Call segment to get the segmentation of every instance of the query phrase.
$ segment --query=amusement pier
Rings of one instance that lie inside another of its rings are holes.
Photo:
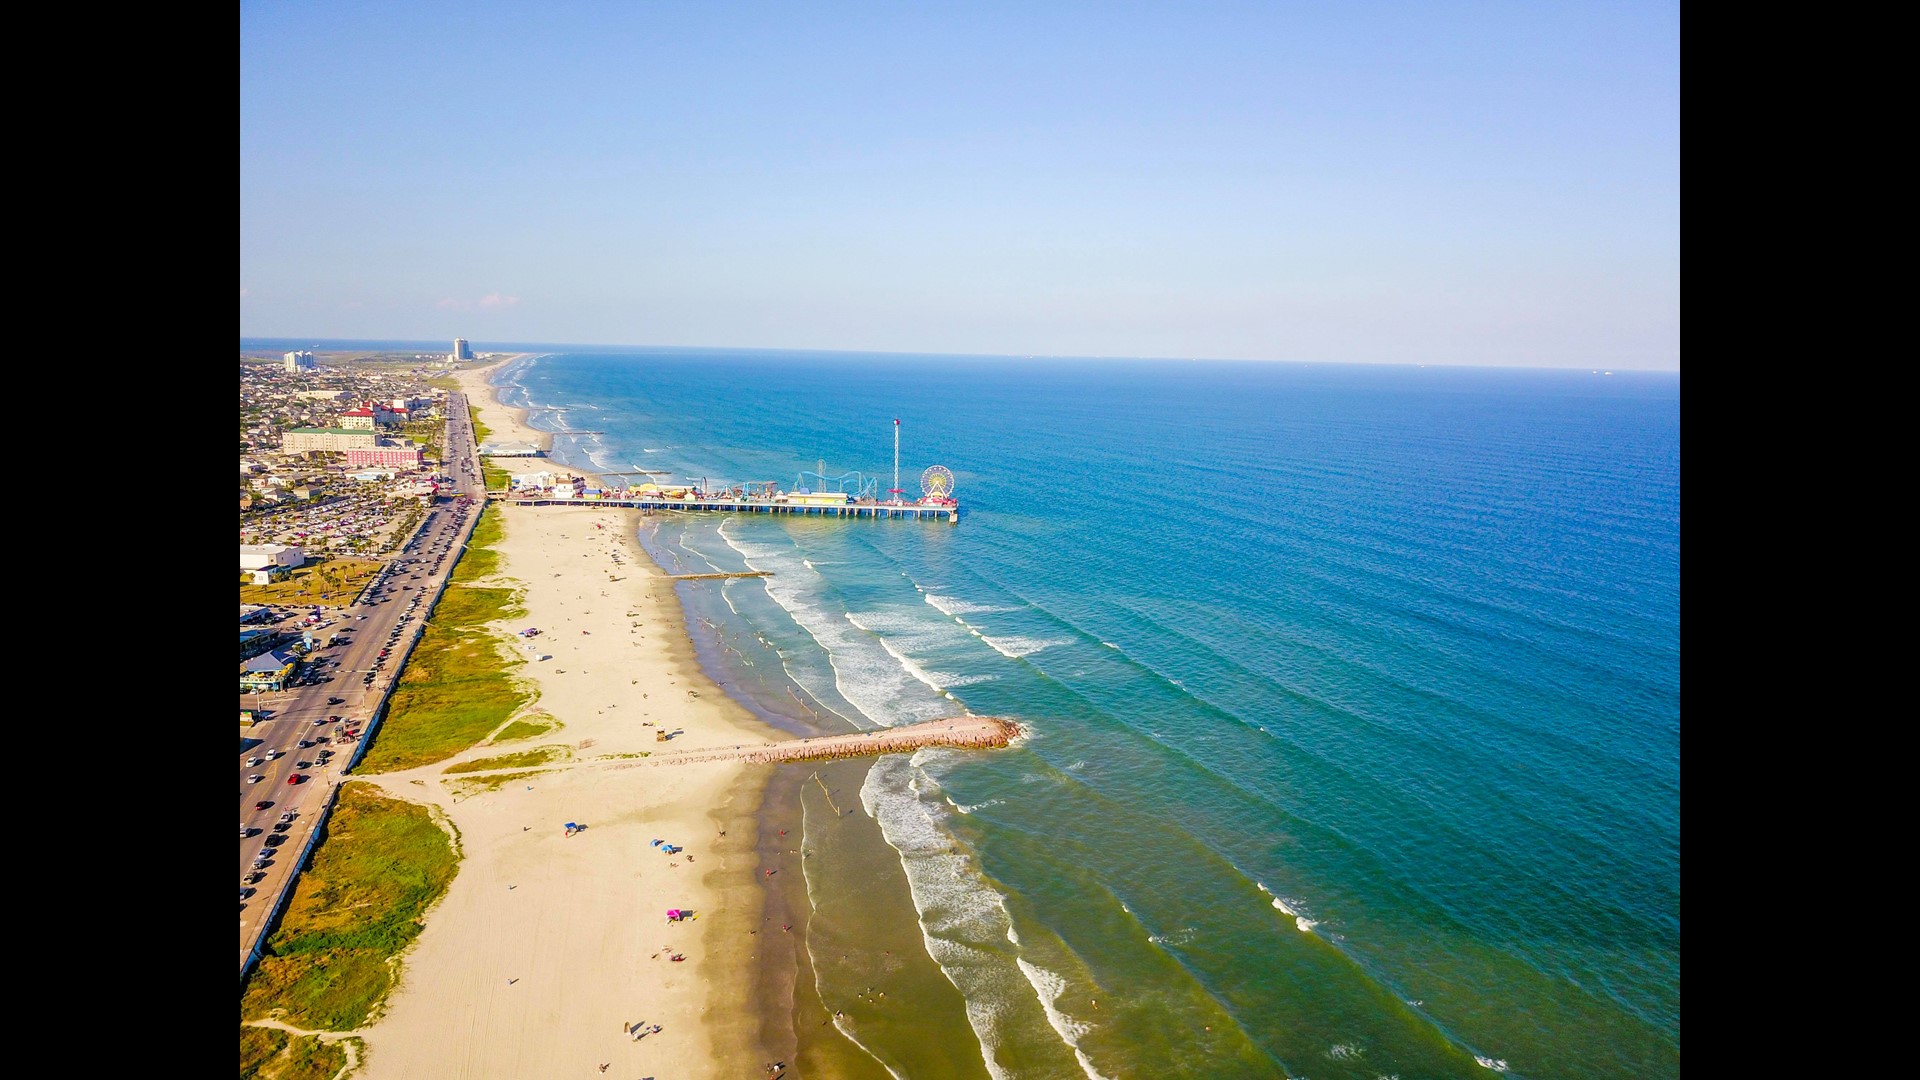
[[[652,481],[618,487],[596,487],[577,477],[562,479],[542,474],[525,474],[512,478],[512,490],[486,492],[488,500],[531,506],[564,505],[614,506],[650,510],[734,512],[849,518],[906,518],[957,523],[959,516],[952,471],[941,465],[929,466],[920,477],[921,498],[909,501],[899,482],[899,422],[894,420],[894,484],[882,499],[877,489],[880,478],[870,478],[856,471],[829,478],[821,472],[801,472],[792,491],[781,491],[773,480],[736,484],[720,481],[717,488],[705,477],[690,477],[683,486]],[[632,472],[604,474],[611,476],[657,476],[665,473],[636,467]]]
[[[578,505],[627,507],[650,510],[738,512],[838,517],[905,518],[958,521],[959,507],[953,499],[941,503],[856,500],[842,493],[782,492],[769,497],[741,496],[711,497],[693,489],[678,497],[662,492],[635,493],[635,488],[596,491],[591,489],[572,495],[556,495],[549,491],[488,492],[488,499],[523,505]]]

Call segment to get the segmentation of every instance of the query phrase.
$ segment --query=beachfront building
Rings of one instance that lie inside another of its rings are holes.
[[[338,452],[356,449],[371,449],[379,444],[379,436],[371,430],[356,430],[337,428],[295,428],[287,430],[282,436],[282,451],[286,453]]]
[[[526,443],[488,442],[480,445],[477,450],[482,456],[503,457],[536,457],[543,456],[544,452],[534,445]]]
[[[453,344],[453,350],[451,359],[458,361],[472,360],[473,356],[468,340],[463,338],[455,338]]]
[[[276,692],[284,688],[291,677],[299,659],[298,655],[289,650],[273,649],[243,661],[240,673],[240,692]]]
[[[289,373],[316,370],[317,364],[314,355],[309,351],[295,351],[283,354],[284,370]]]
[[[299,547],[279,544],[240,545],[240,569],[244,571],[260,570],[269,567],[285,567],[289,569],[303,565],[306,557]]]
[[[423,467],[423,454],[421,448],[409,440],[378,439],[376,444],[345,450],[345,465],[352,470],[374,466],[387,467],[412,471]]]
[[[552,486],[556,479],[556,475],[549,471],[534,472],[509,476],[509,490],[536,489],[542,489]]]
[[[293,639],[290,633],[274,628],[242,627],[240,631],[240,661],[245,661]]]

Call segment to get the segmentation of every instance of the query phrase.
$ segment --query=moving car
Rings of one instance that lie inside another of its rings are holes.
[[[261,800],[255,803],[255,810],[265,810],[271,808],[274,804],[272,800]]]
[[[296,785],[307,779],[306,774],[298,773],[291,774],[286,782],[290,785]]]
[[[264,775],[255,773],[257,774],[251,774],[247,779],[248,783],[252,784],[256,784],[264,780]]]

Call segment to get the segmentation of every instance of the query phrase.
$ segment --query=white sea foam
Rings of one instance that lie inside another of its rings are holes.
[[[1348,1060],[1360,1057],[1364,1054],[1364,1049],[1356,1044],[1335,1044],[1328,1050],[1328,1056],[1336,1060]]]
[[[1317,921],[1296,916],[1295,920],[1296,928],[1303,933],[1310,933],[1318,925]]]
[[[1012,925],[1002,898],[970,866],[952,839],[936,826],[934,810],[918,793],[921,786],[937,787],[908,761],[891,755],[876,761],[860,791],[861,803],[877,821],[888,844],[898,852],[920,922],[927,951],[964,998],[967,1018],[979,1042],[987,1069],[996,1080],[1011,1080],[1012,1074],[996,1059],[1000,1028],[1018,991],[1018,976],[986,948],[970,944],[1004,937]]]
[[[955,703],[943,697],[915,691],[914,681],[931,686],[924,671],[910,670],[876,633],[863,632],[854,617],[841,611],[822,593],[822,578],[803,568],[804,559],[795,548],[769,543],[748,543],[722,532],[722,538],[741,555],[750,569],[772,571],[773,577],[759,579],[767,593],[824,652],[833,673],[833,687],[864,719],[854,721],[856,727],[893,726],[955,715]],[[789,665],[789,674],[818,698],[826,688],[809,685],[810,679]]]
[[[888,1066],[863,1043],[854,1032],[852,1021],[837,1011],[832,1020],[837,1029],[852,1042],[863,1050],[895,1080],[908,1080],[898,1072]],[[818,985],[816,979],[816,990]]]
[[[990,637],[981,635],[983,641],[1008,658],[1019,658],[1032,655],[1051,647],[1071,643],[1071,639],[1050,639],[1020,636],[1008,637]]]
[[[1078,1044],[1079,1040],[1092,1029],[1092,1025],[1076,1020],[1059,1010],[1057,1001],[1067,988],[1066,980],[1055,973],[1032,964],[1023,958],[1016,957],[1016,963],[1027,978],[1042,1006],[1049,1024],[1072,1050],[1088,1080],[1111,1080],[1096,1069]]]
[[[891,656],[913,677],[937,692],[941,692],[946,689],[934,676],[897,649],[889,642],[883,638],[879,640],[883,649]]]
[[[997,798],[991,798],[981,803],[966,805],[950,802],[954,809],[963,814],[972,814],[978,810],[997,805],[1002,805],[1004,800]]]
[[[995,681],[1000,677],[992,674],[981,673],[966,675],[954,673],[936,671],[928,673],[942,686],[948,688],[962,687],[987,682]]]
[[[922,591],[925,602],[948,616],[956,618],[966,615],[974,614],[1011,612],[1019,609],[1012,607],[973,603],[955,598]]]
[[[1497,1072],[1506,1072],[1509,1064],[1503,1059],[1496,1059],[1479,1055],[1475,1055],[1476,1062],[1487,1069]]]

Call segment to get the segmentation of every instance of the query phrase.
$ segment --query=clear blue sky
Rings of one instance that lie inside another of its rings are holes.
[[[240,12],[240,335],[751,347],[1092,356],[1099,355],[1679,370],[1679,20],[1678,3],[1178,3],[242,2]]]

